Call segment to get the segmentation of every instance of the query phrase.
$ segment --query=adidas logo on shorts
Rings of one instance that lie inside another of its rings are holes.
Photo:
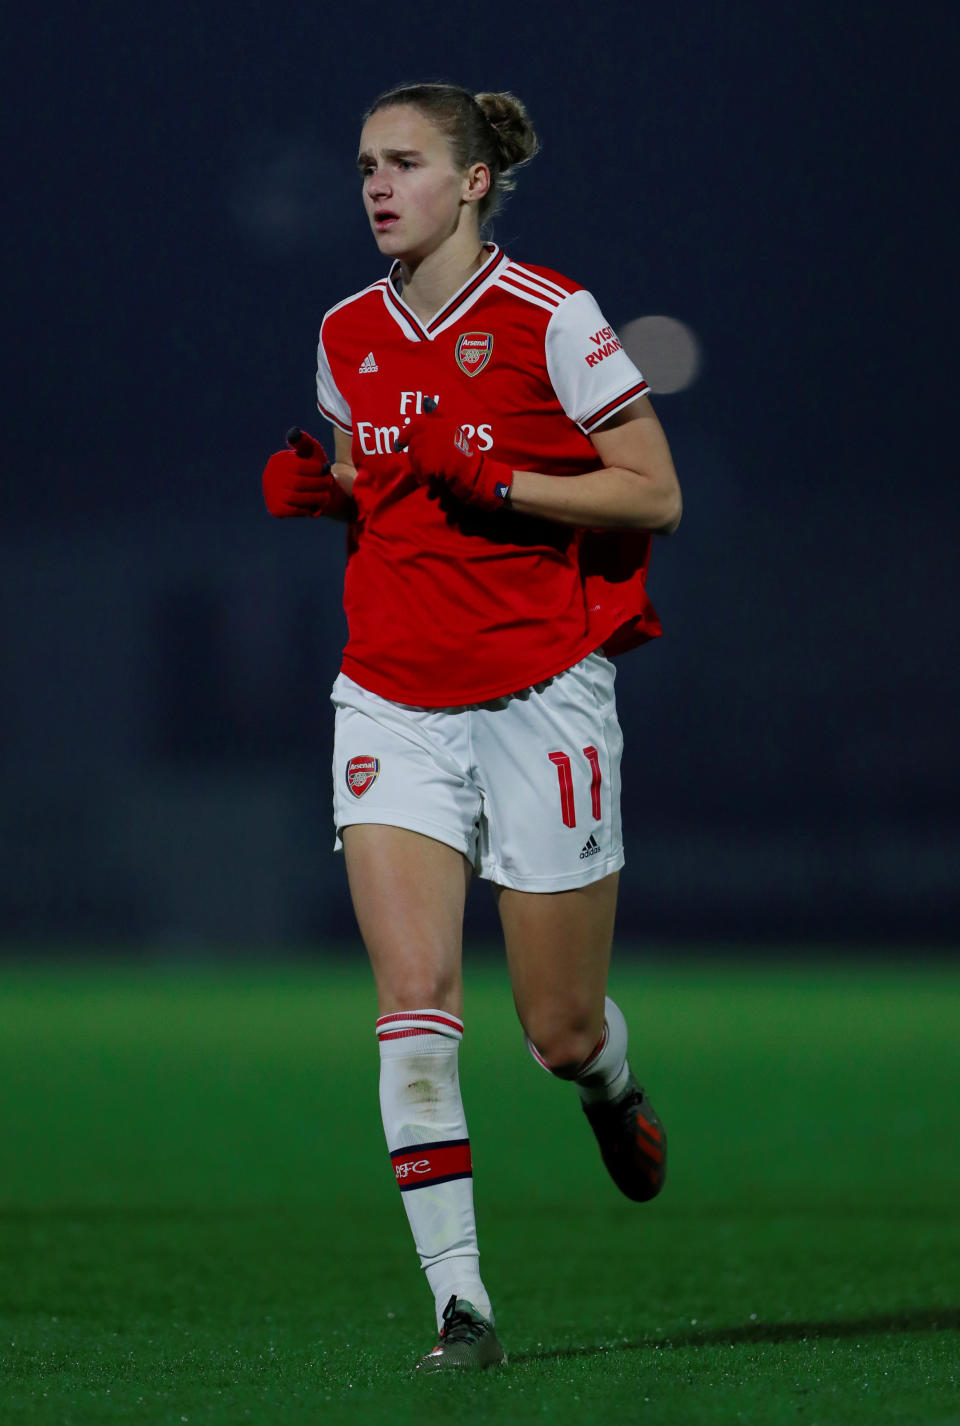
[[[357,370],[362,374],[379,372],[379,368],[376,362],[373,352],[370,351]]]
[[[601,852],[601,848],[593,834],[591,834],[583,848],[578,859],[586,859]]]

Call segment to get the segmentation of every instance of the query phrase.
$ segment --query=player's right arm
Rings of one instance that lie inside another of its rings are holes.
[[[317,351],[317,405],[320,412],[331,425],[334,433],[334,458],[331,468],[332,475],[343,494],[350,497],[357,472],[353,462],[352,449],[352,420],[349,406],[335,379],[324,338],[325,319],[321,327]]]
[[[334,427],[334,450],[335,458],[331,468],[332,473],[338,484],[345,494],[350,495],[357,472],[352,460],[352,437],[338,427]]]

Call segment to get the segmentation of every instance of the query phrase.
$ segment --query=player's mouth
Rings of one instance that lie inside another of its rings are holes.
[[[399,221],[398,215],[389,210],[376,210],[373,215],[373,222],[376,231],[381,232],[387,231],[395,224]]]

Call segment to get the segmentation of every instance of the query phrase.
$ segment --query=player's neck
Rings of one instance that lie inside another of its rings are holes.
[[[490,254],[476,236],[458,234],[430,253],[415,261],[400,260],[401,288],[403,299],[422,321],[429,321],[487,260]]]

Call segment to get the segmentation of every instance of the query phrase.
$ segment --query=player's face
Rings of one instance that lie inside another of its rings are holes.
[[[435,250],[458,229],[464,210],[464,194],[469,186],[465,177],[454,165],[447,137],[416,109],[409,106],[393,106],[378,111],[367,120],[361,135],[358,166],[363,177],[363,202],[380,251],[390,257],[417,261]]]

